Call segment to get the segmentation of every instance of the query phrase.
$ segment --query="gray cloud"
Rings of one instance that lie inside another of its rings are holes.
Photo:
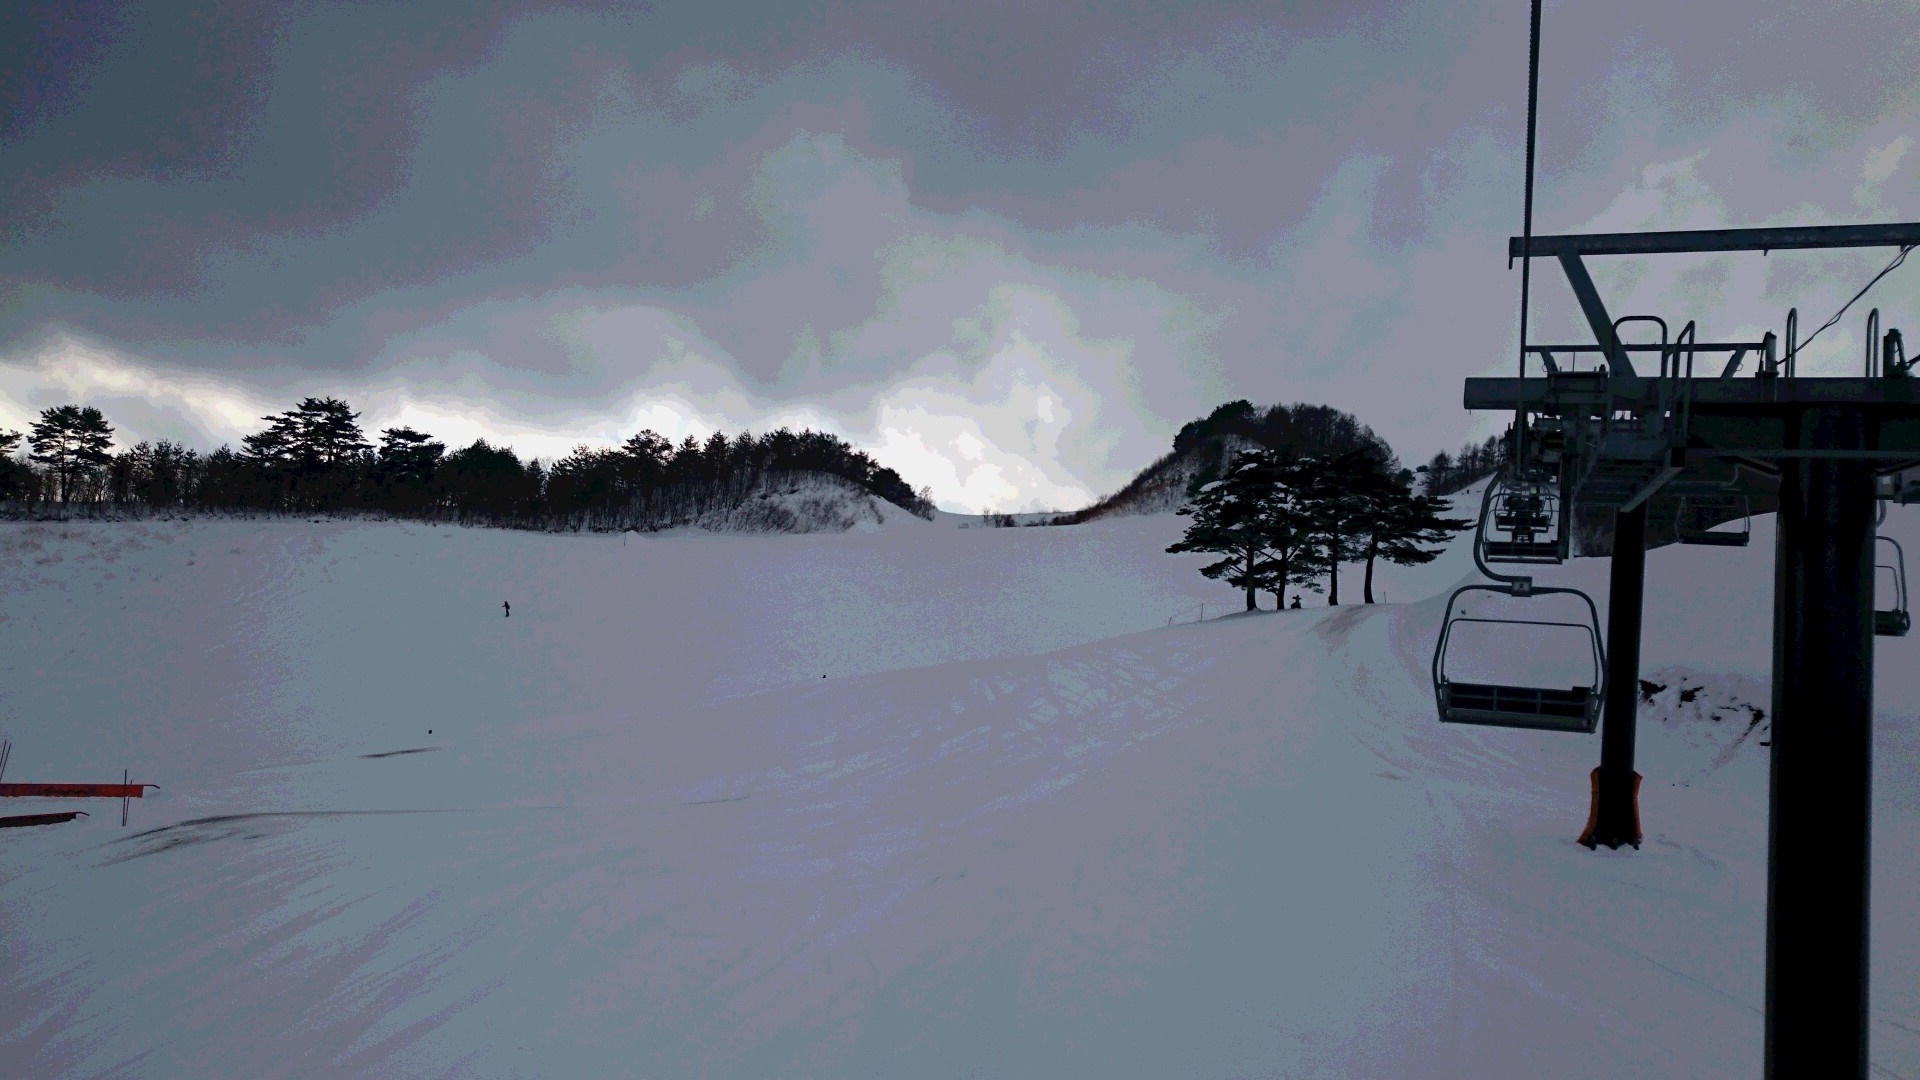
[[[679,432],[806,421],[839,430],[960,506],[1057,504],[1111,489],[1162,450],[1177,425],[1226,398],[1324,401],[1357,412],[1413,459],[1498,423],[1458,411],[1459,378],[1511,364],[1518,303],[1502,242],[1519,224],[1525,14],[1488,2],[1169,7],[662,4],[650,9],[518,4],[236,8],[107,5],[12,8],[0,134],[0,427],[58,401],[92,393],[127,433],[230,440],[294,393],[348,393],[374,419],[510,440],[543,455],[650,425]],[[1907,219],[1920,210],[1914,3],[1669,5],[1548,4],[1543,49],[1538,223],[1542,231]],[[1825,314],[1879,265],[1876,255],[1595,264],[1616,310],[1696,310],[1709,333],[1776,326],[1788,302]],[[1535,320],[1544,335],[1579,334],[1566,289],[1543,271]],[[1913,286],[1885,282],[1888,311],[1912,310]]]

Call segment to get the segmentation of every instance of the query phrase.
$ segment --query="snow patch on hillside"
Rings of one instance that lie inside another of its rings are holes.
[[[891,519],[920,520],[906,510],[879,499],[851,481],[833,475],[814,473],[762,477],[756,488],[735,504],[713,506],[694,515],[688,525],[711,532],[803,534],[877,530]]]

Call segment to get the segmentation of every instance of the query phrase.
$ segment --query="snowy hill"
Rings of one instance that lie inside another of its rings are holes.
[[[1424,568],[1382,570],[1385,604],[1189,620],[1239,607],[1235,594],[1164,551],[1186,521],[1160,514],[1048,529],[962,529],[891,514],[871,531],[810,535],[561,536],[401,524],[216,521],[0,526],[0,730],[16,743],[7,780],[147,780],[164,785],[121,830],[109,804],[34,802],[95,812],[68,826],[0,831],[0,1076],[1130,1076],[1749,1077],[1760,1070],[1768,751],[1749,707],[1766,705],[1772,534],[1763,518],[1746,550],[1663,549],[1650,553],[1642,726],[1644,849],[1595,855],[1575,845],[1599,740],[1436,723],[1426,671],[1446,589],[1472,571],[1463,548]],[[1920,1074],[1920,983],[1920,673],[1909,639],[1881,641],[1877,666],[1872,1056],[1888,1075]],[[1542,572],[1606,598],[1604,561]],[[1910,512],[1895,510],[1886,532],[1920,545]]]
[[[1235,454],[1260,449],[1259,444],[1247,438],[1229,434],[1213,436],[1185,449],[1175,449],[1150,464],[1119,490],[1080,510],[1058,516],[1063,523],[1084,523],[1111,517],[1171,513],[1188,503],[1188,486],[1204,471],[1219,472],[1222,463]]]
[[[825,472],[768,474],[758,477],[740,497],[721,500],[688,513],[680,526],[719,532],[750,533],[818,533],[843,532],[853,529],[870,531],[895,518],[913,519],[911,512],[878,497],[853,481]]]

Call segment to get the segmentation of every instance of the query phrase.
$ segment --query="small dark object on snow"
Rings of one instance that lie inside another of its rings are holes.
[[[1295,595],[1289,608],[1297,610],[1302,608],[1302,601],[1300,595]]]
[[[510,617],[511,611],[509,602],[503,601],[504,617]]]
[[[1641,701],[1645,703],[1650,703],[1653,697],[1667,689],[1665,685],[1642,679],[1640,679],[1639,686]]]

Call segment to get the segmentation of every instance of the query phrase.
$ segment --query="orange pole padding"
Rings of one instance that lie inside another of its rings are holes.
[[[1576,842],[1590,848],[1595,847],[1593,836],[1597,827],[1600,801],[1599,786],[1601,769],[1597,767],[1590,772],[1590,811],[1584,830]],[[1633,777],[1632,802],[1633,828],[1633,844],[1636,848],[1643,839],[1638,803],[1638,795],[1643,778],[1637,771]]]
[[[159,787],[153,784],[113,783],[0,783],[0,797],[91,798],[141,798],[146,787]]]
[[[1576,843],[1591,848],[1595,846],[1592,838],[1597,826],[1600,800],[1599,793],[1599,783],[1600,769],[1596,767],[1590,772],[1590,804],[1589,815],[1582,833],[1577,839]]]
[[[1634,775],[1632,804],[1633,818],[1633,831],[1634,845],[1637,849],[1644,838],[1638,805],[1638,795],[1643,778],[1637,771]]]

